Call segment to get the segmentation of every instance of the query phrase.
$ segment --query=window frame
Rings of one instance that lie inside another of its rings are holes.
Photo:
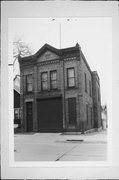
[[[87,76],[85,72],[84,74],[85,78],[84,76],[85,80],[85,91],[87,94]]]
[[[44,91],[48,91],[48,72],[46,70],[45,72],[41,72],[41,90]],[[42,74],[47,74],[47,81],[43,81],[42,76],[44,75]],[[43,83],[46,82],[47,82],[47,89],[44,89],[43,87]]]
[[[92,96],[92,84],[90,79],[89,81],[89,94],[91,98]]]
[[[89,111],[88,104],[86,104],[86,117],[87,127],[89,124]]]
[[[14,108],[14,115],[14,119],[20,119],[20,108]],[[16,109],[17,111],[17,113],[15,113]],[[17,117],[16,115],[17,114]]]
[[[26,92],[29,93],[33,92],[33,74],[27,74],[26,77]],[[29,91],[28,89],[28,85],[32,85],[32,90]],[[28,76],[31,76],[31,82],[29,84],[28,80]]]
[[[90,113],[91,119],[91,126],[93,126],[93,109],[91,105],[90,110],[91,115]]]
[[[53,70],[51,71],[50,72],[50,89],[53,90],[58,89],[57,78],[57,70]],[[56,75],[56,79],[52,79],[51,76],[52,72],[53,74],[55,71]],[[56,88],[53,88],[52,86],[52,82],[56,82]]]
[[[100,101],[100,91],[98,86],[98,101]]]
[[[77,119],[76,121],[77,117],[76,104],[76,97],[70,97],[67,99],[68,105],[68,120],[69,126],[76,126],[77,124]],[[73,114],[75,119],[72,118],[71,120],[71,117],[70,117],[72,113],[71,111],[71,107],[70,109],[72,103],[73,107]],[[70,110],[70,111],[69,112],[69,110]]]
[[[75,67],[69,67],[71,68],[67,68],[67,86],[68,88],[72,88],[76,86],[75,77]],[[74,77],[69,77],[68,74],[69,69],[70,70],[73,69],[74,73]],[[70,79],[74,79],[74,85],[73,86],[69,86],[70,83],[69,82]]]

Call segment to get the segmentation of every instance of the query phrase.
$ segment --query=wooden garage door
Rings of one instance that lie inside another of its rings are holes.
[[[41,132],[61,132],[63,128],[63,124],[62,111],[62,99],[60,98],[54,98],[52,99],[41,99],[37,101],[37,111],[38,127],[38,131]]]
[[[26,112],[27,126],[27,132],[32,132],[33,130],[33,106],[32,102],[27,102],[26,105]]]

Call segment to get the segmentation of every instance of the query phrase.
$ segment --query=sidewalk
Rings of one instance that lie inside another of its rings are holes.
[[[106,160],[107,150],[107,134],[106,130],[102,130],[104,131],[88,133],[83,135],[84,134],[78,135],[63,135],[60,133],[38,133],[32,134],[34,133],[28,134],[15,134],[15,160],[18,161],[104,161]]]

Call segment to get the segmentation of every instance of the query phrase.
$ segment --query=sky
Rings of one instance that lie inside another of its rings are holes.
[[[102,105],[107,103],[107,92],[108,70],[108,66],[111,64],[112,60],[112,23],[111,18],[107,17],[89,17],[81,18],[26,18],[18,18],[20,19],[14,18],[10,19],[10,31],[12,35],[12,39],[19,37],[22,37],[24,42],[29,43],[33,50],[33,54],[37,52],[45,43],[47,43],[55,47],[56,48],[65,48],[75,46],[78,42],[81,47],[83,53],[92,71],[96,70],[97,71],[100,78],[101,94],[101,99]],[[18,66],[16,62],[16,70]]]

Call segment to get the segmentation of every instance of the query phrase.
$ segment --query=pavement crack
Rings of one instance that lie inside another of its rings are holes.
[[[58,158],[54,161],[58,161],[64,156],[71,151],[76,147],[78,146],[76,145],[74,146],[69,150],[67,151]]]

